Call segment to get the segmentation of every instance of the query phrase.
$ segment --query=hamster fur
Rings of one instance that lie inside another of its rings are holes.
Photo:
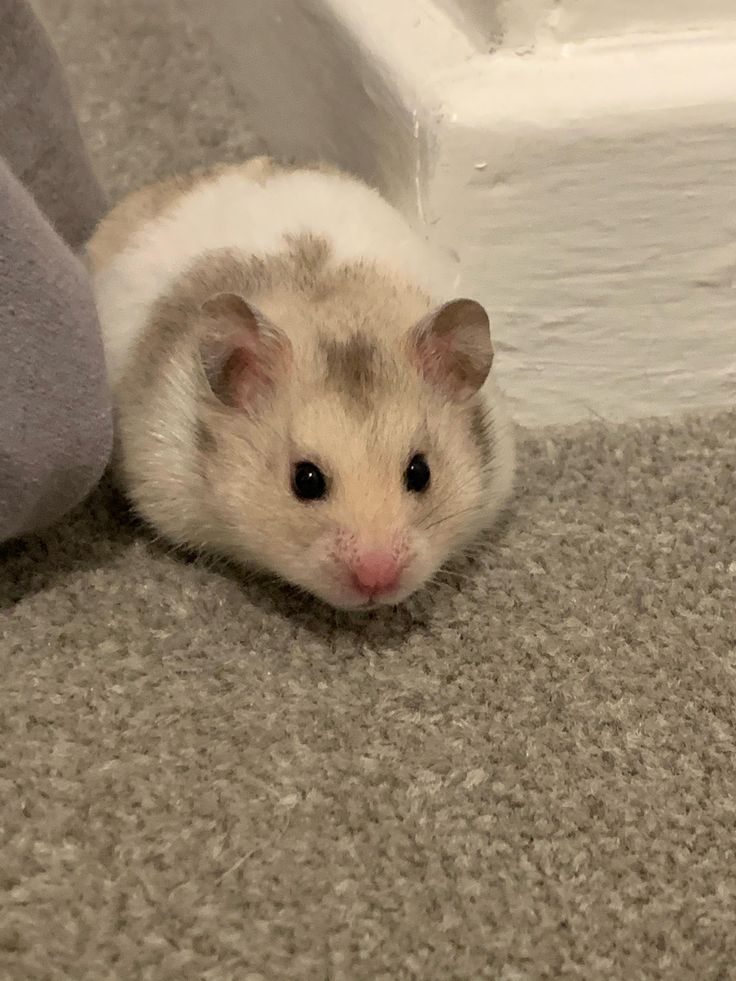
[[[373,190],[351,176],[326,168],[286,169],[265,157],[151,187],[128,197],[104,219],[87,246],[116,410],[116,472],[139,515],[174,543],[210,551],[275,574],[342,609],[368,608],[405,599],[491,523],[513,490],[514,450],[511,426],[489,371],[493,353],[485,310],[472,300],[452,299],[432,255],[404,218]]]

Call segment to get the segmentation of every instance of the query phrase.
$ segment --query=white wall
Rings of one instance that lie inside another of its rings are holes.
[[[540,39],[567,41],[607,37],[640,32],[702,29],[733,21],[736,16],[736,0],[442,0],[445,7],[464,23],[472,25],[489,47],[529,45]]]
[[[441,6],[481,49],[496,48],[502,41],[504,32],[503,17],[496,0],[439,0]]]
[[[598,37],[643,31],[660,31],[702,29],[716,27],[721,24],[732,24],[736,18],[736,6],[733,0],[563,0],[556,29],[558,38],[562,40]]]
[[[550,30],[548,0],[346,0],[190,1],[219,40],[223,61],[249,103],[249,114],[274,152],[303,159],[323,156],[367,178],[416,221],[420,229],[455,258],[464,293],[477,296],[490,310],[498,356],[495,369],[520,421],[533,425],[599,416],[614,420],[736,404],[736,0],[701,0],[702,22],[685,30],[693,5],[682,0],[560,1]],[[490,53],[487,36],[505,18],[505,43]],[[646,14],[658,26],[654,33],[630,35]],[[511,22],[533,42],[511,44]],[[568,40],[615,31],[603,42]],[[711,30],[705,21],[725,14],[732,19]]]

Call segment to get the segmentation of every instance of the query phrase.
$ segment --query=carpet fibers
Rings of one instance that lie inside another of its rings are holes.
[[[170,555],[126,519],[120,501],[106,488],[57,529],[0,551],[0,977],[5,981],[179,981],[334,981],[598,979],[724,981],[736,977],[736,586],[736,412],[619,427],[598,423],[524,436],[518,495],[508,519],[479,553],[399,610],[355,620],[279,589]],[[244,114],[173,0],[44,0],[44,14],[69,70],[96,166],[112,195],[176,168],[241,155],[257,147]]]

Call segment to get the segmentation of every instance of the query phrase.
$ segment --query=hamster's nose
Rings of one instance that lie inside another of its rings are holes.
[[[389,593],[395,590],[398,585],[403,567],[402,563],[390,552],[381,550],[370,550],[362,553],[352,560],[349,566],[353,588],[361,594],[370,597]]]

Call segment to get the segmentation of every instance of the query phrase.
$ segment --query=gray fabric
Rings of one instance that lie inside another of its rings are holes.
[[[73,248],[77,248],[86,240],[105,207],[104,195],[93,173],[70,102],[67,83],[56,53],[27,0],[0,0],[0,156],[4,156],[11,171],[29,188],[40,208],[62,236]]]
[[[25,190],[0,159],[0,441],[0,541],[48,525],[83,498],[98,481],[106,465],[111,445],[111,420],[101,338],[88,277],[82,265],[47,222]]]
[[[704,419],[621,428],[593,426],[532,436],[521,453],[521,490],[503,538],[405,608],[361,620],[168,554],[114,517],[103,498],[37,543],[13,546],[0,573],[0,605],[9,604],[0,626],[0,978],[16,981],[146,979],[150,981],[323,981],[527,979],[727,981],[736,962],[736,809],[736,531],[732,509],[736,453],[736,413]]]
[[[734,859],[736,729],[736,532],[733,514],[736,414],[618,428],[599,424],[529,436],[521,450],[519,495],[504,535],[439,585],[397,612],[355,621],[277,590],[167,554],[132,526],[105,492],[43,538],[6,546],[0,573],[0,978],[16,981],[296,981],[445,981],[567,979],[586,981],[726,981],[736,961],[736,883]],[[114,193],[184,165],[218,159],[217,129],[229,160],[248,144],[247,115],[230,94],[175,0],[44,0],[44,11],[64,54],[96,165]]]
[[[106,466],[111,444],[110,413],[99,328],[87,276],[71,249],[80,246],[101,214],[104,198],[90,167],[69,100],[61,65],[43,30],[25,0],[0,0],[0,541],[48,525],[81,500],[94,486]]]

